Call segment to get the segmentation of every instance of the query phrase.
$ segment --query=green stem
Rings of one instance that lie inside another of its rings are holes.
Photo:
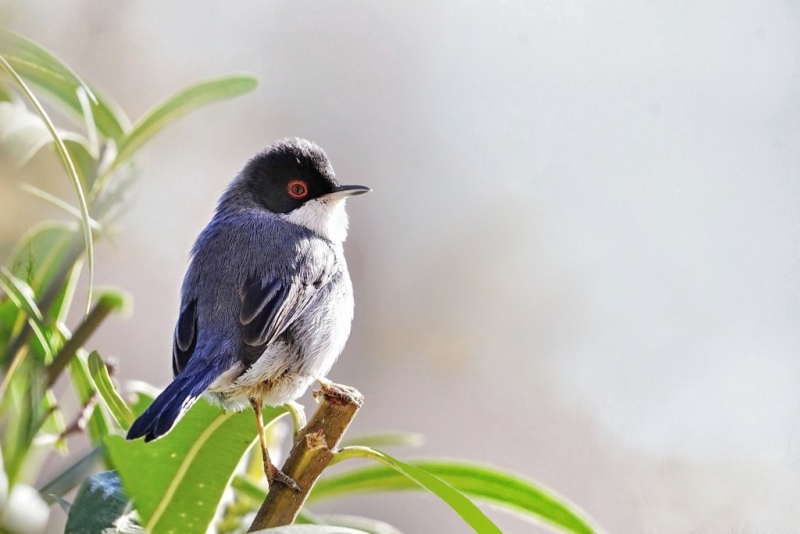
[[[46,388],[51,388],[67,365],[75,355],[77,350],[82,347],[93,333],[111,312],[119,308],[121,306],[119,299],[111,295],[103,295],[91,310],[88,315],[71,337],[55,357],[47,369],[47,373]]]

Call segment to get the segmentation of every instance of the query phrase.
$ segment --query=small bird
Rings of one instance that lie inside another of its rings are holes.
[[[275,480],[299,490],[295,482],[270,462],[261,414],[262,405],[278,405],[297,399],[316,379],[325,390],[333,385],[324,378],[341,352],[349,336],[354,306],[353,291],[343,251],[348,226],[345,199],[372,191],[363,185],[339,185],[327,156],[319,146],[305,139],[291,138],[276,142],[250,160],[221,196],[214,216],[196,240],[182,288],[180,313],[174,333],[172,366],[174,379],[133,424],[126,438],[150,441],[165,435],[201,395],[229,410],[240,410],[250,405],[255,411],[265,471],[270,487]]]

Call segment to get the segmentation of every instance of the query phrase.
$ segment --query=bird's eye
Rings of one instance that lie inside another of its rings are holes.
[[[306,184],[301,180],[294,180],[288,183],[287,189],[289,194],[292,198],[299,199],[305,197],[308,193],[308,189]]]

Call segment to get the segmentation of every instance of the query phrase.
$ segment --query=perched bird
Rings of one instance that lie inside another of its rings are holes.
[[[319,146],[306,140],[294,138],[278,141],[250,160],[221,196],[214,217],[198,237],[192,251],[190,264],[183,282],[180,315],[175,328],[172,363],[174,379],[132,425],[126,439],[144,437],[147,442],[165,435],[201,395],[234,411],[250,405],[255,410],[266,475],[271,486],[274,480],[297,488],[296,484],[269,461],[260,409],[265,405],[279,405],[300,397],[315,379],[325,388],[332,384],[324,379],[348,339],[354,308],[352,287],[343,252],[348,224],[344,201],[349,197],[372,191],[366,186],[340,185],[326,155]]]

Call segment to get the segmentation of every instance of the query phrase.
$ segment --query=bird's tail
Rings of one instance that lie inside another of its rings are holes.
[[[126,438],[132,440],[144,436],[146,443],[158,438],[169,432],[176,423],[189,409],[199,397],[222,372],[212,366],[206,366],[201,369],[192,369],[196,366],[189,366],[175,378],[172,382],[135,421],[128,431]]]

